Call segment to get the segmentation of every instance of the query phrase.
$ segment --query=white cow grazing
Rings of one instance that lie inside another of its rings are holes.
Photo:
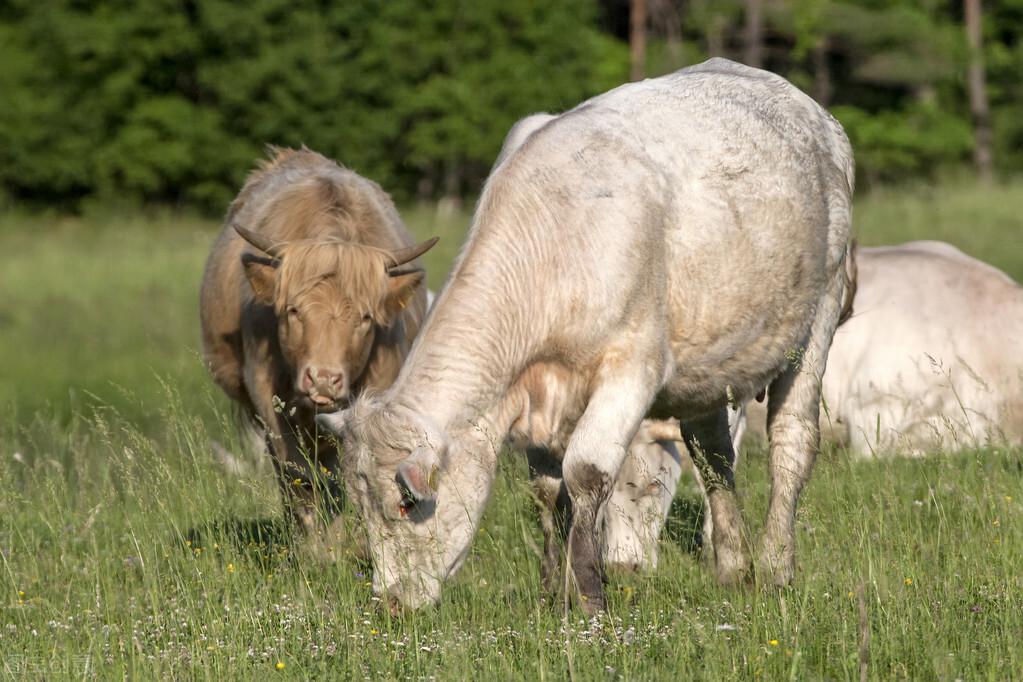
[[[1023,437],[1023,288],[1002,272],[942,242],[922,241],[895,246],[858,249],[859,279],[854,316],[837,331],[823,388],[827,413],[821,416],[822,425],[861,456],[897,453],[918,454],[935,450],[981,446],[987,443],[1020,442]]]
[[[625,571],[651,571],[657,567],[659,536],[667,517],[682,472],[691,467],[689,456],[680,454],[677,444],[682,443],[679,421],[646,419],[642,423],[627,451],[612,493],[605,507],[604,514],[602,555],[605,567]],[[535,113],[520,120],[509,131],[493,167],[496,167],[522,145],[532,134],[557,117],[548,113]],[[729,410],[729,418],[736,454],[745,428],[745,413]],[[710,514],[706,514],[704,536],[710,538]]]
[[[839,125],[813,101],[779,76],[717,58],[664,77],[621,86],[549,121],[496,166],[481,196],[467,242],[396,382],[380,395],[360,397],[349,410],[320,418],[344,438],[346,484],[366,523],[374,566],[374,590],[412,608],[439,600],[442,582],[461,567],[491,491],[503,440],[528,444],[538,498],[548,503],[543,571],[546,586],[559,585],[560,532],[567,523],[568,585],[587,612],[604,608],[599,521],[630,443],[645,415],[678,418],[709,490],[716,574],[723,583],[743,580],[751,567],[735,493],[726,403],[747,400],[770,383],[772,493],[757,562],[762,579],[786,585],[794,574],[794,517],[797,495],[808,478],[817,447],[820,380],[846,285],[842,264],[848,250],[853,167],[850,146]]]

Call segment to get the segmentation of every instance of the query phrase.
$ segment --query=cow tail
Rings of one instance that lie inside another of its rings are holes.
[[[845,284],[842,305],[839,320],[839,326],[847,321],[852,315],[854,311],[854,298],[857,290],[858,282],[858,270],[856,258],[856,250],[857,246],[856,239],[851,239],[847,248],[844,266]]]

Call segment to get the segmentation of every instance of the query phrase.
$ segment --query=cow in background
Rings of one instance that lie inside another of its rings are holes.
[[[823,406],[820,419],[823,438],[847,447],[854,456],[922,455],[927,453],[1023,442],[1023,289],[1006,274],[942,241],[917,241],[893,246],[861,247],[856,250],[860,273],[853,317],[836,331],[823,384]],[[751,435],[763,437],[765,410],[751,403],[748,408]]]

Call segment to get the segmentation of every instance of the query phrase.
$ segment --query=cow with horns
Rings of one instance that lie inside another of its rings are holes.
[[[277,150],[251,174],[232,206],[207,262],[201,290],[200,309],[205,360],[215,382],[265,434],[287,506],[303,530],[316,531],[324,493],[340,491],[332,482],[339,463],[335,442],[316,432],[315,415],[345,407],[354,396],[368,388],[382,390],[392,383],[426,314],[425,274],[417,259],[436,242],[436,238],[415,246],[389,197],[379,186],[311,150]]]

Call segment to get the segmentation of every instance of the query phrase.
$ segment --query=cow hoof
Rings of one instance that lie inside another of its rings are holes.
[[[587,617],[592,617],[604,612],[606,609],[606,604],[603,595],[585,595],[579,594],[577,601],[578,605]]]
[[[731,586],[742,584],[748,580],[751,570],[751,564],[748,554],[739,548],[730,548],[726,546],[718,546],[712,550],[714,572],[717,582],[722,585]]]
[[[719,562],[715,569],[715,578],[720,585],[731,587],[741,585],[748,582],[750,574],[750,567],[749,562],[745,562],[723,566]]]
[[[756,578],[757,583],[765,587],[783,588],[789,586],[793,581],[795,573],[795,558],[790,552],[772,552],[765,549],[759,553],[757,565]]]

